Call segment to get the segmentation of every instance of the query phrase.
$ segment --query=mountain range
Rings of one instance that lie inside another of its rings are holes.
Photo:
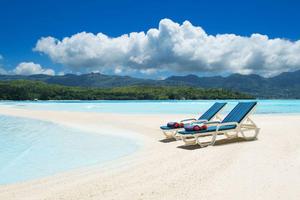
[[[152,86],[189,86],[205,88],[221,88],[250,94],[258,98],[278,98],[276,99],[300,98],[300,69],[299,71],[289,72],[285,72],[273,77],[267,78],[253,74],[247,75],[237,74],[233,74],[226,77],[221,76],[201,77],[195,75],[177,76],[171,76],[163,80],[157,80],[136,78],[128,76],[106,75],[99,73],[81,74],[83,75],[68,74],[60,76],[53,76],[38,74],[40,75],[31,75],[27,76],[21,75],[0,75],[0,80],[18,80],[22,79],[27,80],[43,81],[49,84],[56,84],[68,86],[91,87],[106,88],[128,86],[137,86],[141,85]]]

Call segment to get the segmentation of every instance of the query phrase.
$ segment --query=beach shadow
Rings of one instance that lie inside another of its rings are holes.
[[[249,140],[243,139],[245,138],[237,137],[239,138],[227,139],[223,139],[217,140],[213,146],[219,146],[233,144],[237,143],[250,142],[256,141],[258,139]],[[188,145],[190,146],[180,145],[182,146],[177,146],[177,148],[188,150],[193,150],[200,149],[202,148],[198,145]]]
[[[202,148],[198,145],[190,145],[186,146],[184,145],[180,145],[182,146],[178,146],[176,147],[181,149],[188,150],[193,150],[200,149]]]
[[[231,144],[237,143],[250,142],[256,141],[258,139],[248,140],[247,140],[241,137],[237,137],[239,138],[228,139],[224,139],[218,140],[215,142],[214,146],[219,146]]]
[[[178,141],[174,138],[166,138],[158,141],[164,143],[170,143],[171,142]]]

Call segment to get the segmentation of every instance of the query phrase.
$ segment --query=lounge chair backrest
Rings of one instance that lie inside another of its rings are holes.
[[[239,102],[228,115],[223,119],[222,123],[229,122],[235,122],[240,123],[255,106],[256,106],[257,102]]]
[[[203,116],[200,116],[199,120],[208,120],[208,121],[212,119],[227,103],[221,103],[217,102],[215,103],[203,114],[201,115]]]

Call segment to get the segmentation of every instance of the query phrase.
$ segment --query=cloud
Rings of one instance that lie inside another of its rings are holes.
[[[46,69],[44,68],[39,64],[38,64],[31,62],[21,62],[13,71],[13,73],[20,75],[27,75],[40,74],[53,75],[55,74],[54,70],[50,69]]]
[[[275,75],[283,71],[295,70],[300,68],[300,40],[296,41],[291,41],[279,38],[271,39],[268,36],[255,33],[248,37],[231,34],[208,35],[201,27],[192,25],[188,20],[180,24],[176,23],[168,19],[161,19],[158,29],[149,29],[146,33],[142,32],[134,32],[117,37],[110,37],[102,33],[97,34],[82,32],[59,40],[52,37],[44,37],[39,39],[34,50],[48,55],[54,62],[62,64],[73,71],[80,72],[86,72],[98,70],[102,72],[111,71],[116,73],[127,72],[137,72],[149,74],[162,72],[185,73],[240,73],[244,74],[255,73],[265,76]]]
[[[38,64],[31,62],[20,62],[15,68],[11,70],[6,70],[2,64],[0,62],[0,74],[9,75],[17,74],[20,75],[27,75],[38,74],[55,75],[55,71],[51,69],[47,69],[43,68],[40,64]],[[4,58],[0,53],[0,61],[4,59]]]
[[[0,66],[0,75],[6,75],[7,73],[7,71],[3,68]]]

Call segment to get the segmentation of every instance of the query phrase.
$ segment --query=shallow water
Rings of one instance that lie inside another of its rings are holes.
[[[89,112],[114,113],[128,113],[151,114],[198,114],[205,111],[210,105],[217,101],[221,102],[225,101],[229,104],[225,107],[224,113],[228,112],[237,102],[245,100],[192,100],[180,101],[176,100],[160,101],[110,101],[105,101],[39,101],[35,102],[31,101],[22,101],[18,102],[14,101],[4,101],[0,102],[0,105],[29,109],[40,110],[70,111]],[[275,113],[292,114],[300,114],[300,100],[258,100],[258,105],[256,110],[256,114],[271,114]]]
[[[110,161],[132,153],[137,150],[138,144],[134,141],[130,139],[120,137],[96,134],[92,133],[86,133],[73,129],[64,127],[53,123],[36,120],[21,118],[4,116],[0,116],[0,184],[5,184],[34,179],[54,174],[72,169],[98,164],[100,165]]]

